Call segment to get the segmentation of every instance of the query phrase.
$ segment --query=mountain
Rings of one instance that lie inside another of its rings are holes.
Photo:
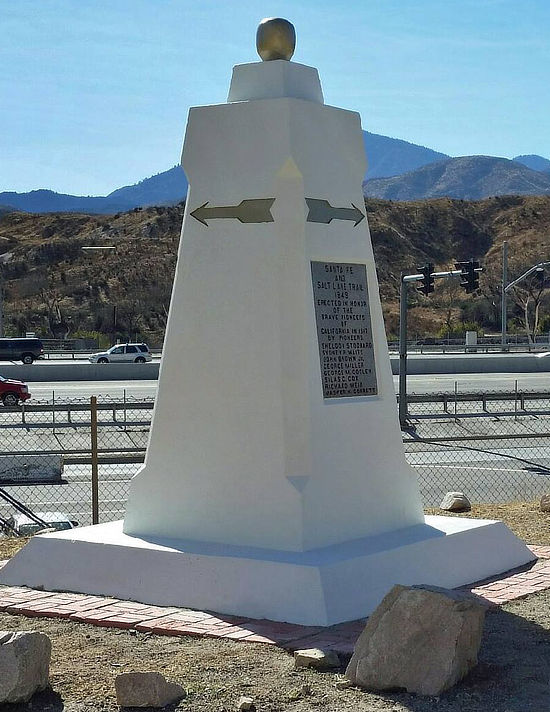
[[[491,196],[504,195],[550,195],[550,175],[532,170],[521,164],[507,159],[484,156],[466,156],[433,163],[400,176],[369,180],[364,185],[364,192],[367,197],[406,201],[442,197],[448,197],[469,200],[477,200]]]
[[[400,175],[417,169],[431,163],[449,158],[448,155],[399,139],[392,138],[364,131],[363,136],[368,165],[366,179],[370,179]]]
[[[169,170],[141,181],[137,184],[120,188],[105,196],[76,196],[57,193],[51,190],[41,189],[26,193],[6,192],[0,193],[0,205],[5,204],[13,208],[33,213],[70,212],[93,214],[111,214],[145,206],[171,204],[181,201],[187,193],[187,181],[184,173],[180,166],[175,166]]]
[[[445,154],[406,141],[364,131],[363,136],[368,165],[364,195],[395,200],[411,200],[443,196],[465,199],[479,199],[490,196],[508,194],[547,194],[550,188],[550,177],[541,171],[550,171],[550,160],[534,155],[517,157],[514,161],[484,156],[450,158]],[[26,193],[6,192],[0,193],[0,204],[31,213],[74,212],[92,214],[112,214],[137,208],[158,205],[172,205],[184,199],[187,193],[188,183],[181,166],[174,167],[132,185],[122,187],[105,196],[96,197],[67,195],[43,189]]]
[[[533,170],[543,172],[550,173],[550,160],[541,156],[534,154],[530,154],[528,155],[524,155],[516,156],[513,160],[520,163]]]
[[[26,193],[6,192],[0,193],[0,204],[6,204],[15,209],[33,213],[52,212],[74,212],[95,214],[114,213],[136,207],[132,202],[111,200],[107,197],[78,196],[57,193],[46,189],[40,189]]]
[[[185,175],[180,166],[175,166],[168,170],[141,181],[136,184],[120,188],[103,197],[90,197],[61,194],[48,190],[37,190],[26,193],[5,192],[0,194],[0,204],[8,204],[20,210],[35,213],[64,212],[79,212],[91,214],[111,214],[139,207],[175,204],[186,197],[188,184]],[[366,177],[370,178],[394,175],[413,170],[436,160],[445,159],[446,155],[405,141],[363,131],[365,149],[367,153],[369,165]]]

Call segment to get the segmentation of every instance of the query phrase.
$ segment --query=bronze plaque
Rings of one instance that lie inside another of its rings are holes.
[[[377,387],[366,269],[364,264],[324,262],[311,262],[313,289],[322,382],[324,398],[371,396],[377,394]]]

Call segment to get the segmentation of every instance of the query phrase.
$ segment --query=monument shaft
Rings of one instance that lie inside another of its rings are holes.
[[[255,98],[252,83],[249,101],[191,109],[182,160],[190,185],[151,435],[144,469],[133,479],[124,526],[126,533],[143,535],[154,532],[168,537],[297,551],[307,550],[402,527],[424,521],[415,476],[404,460],[368,225],[354,206],[364,206],[361,189],[365,166],[359,115],[296,97]],[[216,219],[205,225],[191,216],[201,206],[237,206],[244,201],[271,199],[272,222],[243,224],[240,220]],[[281,61],[251,66],[260,77],[276,63],[287,73],[315,70]],[[308,220],[317,200],[335,206],[334,219]]]

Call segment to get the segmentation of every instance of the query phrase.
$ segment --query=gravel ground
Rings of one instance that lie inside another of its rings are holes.
[[[117,709],[114,693],[114,676],[123,671],[156,670],[185,687],[188,696],[174,709],[201,712],[233,711],[241,694],[254,697],[258,712],[301,712],[319,710],[326,712],[436,712],[521,712],[550,710],[550,591],[532,595],[488,612],[479,663],[469,676],[452,690],[437,698],[422,698],[400,692],[373,694],[353,688],[338,691],[334,684],[342,678],[343,668],[330,674],[294,670],[292,656],[277,647],[193,637],[166,637],[102,628],[60,620],[36,619],[0,614],[0,630],[41,630],[52,638],[51,690],[34,696],[28,705],[2,705],[2,712],[34,712],[39,710],[61,712],[111,712]],[[548,515],[541,515],[533,504],[475,508],[474,515],[501,518],[531,543],[549,544]],[[20,542],[0,539],[0,558],[13,554]]]

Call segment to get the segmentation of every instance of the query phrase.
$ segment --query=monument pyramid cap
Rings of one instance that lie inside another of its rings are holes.
[[[228,98],[229,103],[263,99],[288,98],[300,99],[320,104],[324,103],[322,91],[317,69],[289,61],[294,52],[296,39],[295,30],[290,22],[281,18],[267,18],[261,21],[257,31],[256,42],[257,52],[264,61],[234,66]]]

